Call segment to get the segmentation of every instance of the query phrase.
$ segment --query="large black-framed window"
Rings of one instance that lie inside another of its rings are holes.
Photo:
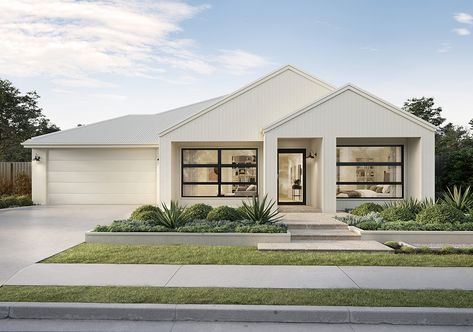
[[[181,151],[181,197],[249,197],[257,195],[258,177],[258,149],[254,148],[183,148]]]
[[[403,145],[337,145],[337,199],[400,199],[404,197],[404,149]]]

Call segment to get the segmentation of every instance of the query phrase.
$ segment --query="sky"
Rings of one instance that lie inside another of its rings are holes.
[[[395,1],[353,0],[280,0],[160,1],[116,0],[90,1],[56,0],[0,0],[0,78],[9,80],[23,92],[36,90],[41,97],[40,102],[44,114],[54,123],[64,129],[129,114],[144,114],[155,113],[229,93],[286,64],[291,64],[336,86],[352,83],[398,106],[413,97],[434,97],[437,106],[441,106],[447,120],[459,125],[466,125],[473,116],[473,0],[399,0]]]

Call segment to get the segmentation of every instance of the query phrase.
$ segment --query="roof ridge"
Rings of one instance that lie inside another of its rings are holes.
[[[244,93],[262,84],[268,80],[281,74],[288,70],[300,75],[308,79],[324,86],[329,89],[336,89],[334,86],[291,65],[285,65],[265,75],[235,91],[227,95],[222,99],[216,103],[207,107],[191,116],[160,132],[159,135],[160,137],[165,135],[170,132],[182,126],[196,118],[207,113]]]
[[[331,93],[315,100],[308,105],[304,106],[292,113],[283,117],[263,128],[263,132],[267,132],[272,130],[293,119],[298,117],[311,109],[320,105],[342,93],[348,90],[355,92],[353,93],[363,94],[374,102],[403,117],[422,126],[427,129],[436,131],[437,127],[430,123],[408,112],[407,112],[383,99],[368,92],[351,83],[347,83]]]

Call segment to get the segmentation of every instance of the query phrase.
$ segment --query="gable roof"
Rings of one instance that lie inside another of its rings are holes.
[[[127,115],[111,119],[40,136],[34,137],[22,143],[25,147],[70,146],[95,145],[148,145],[157,146],[159,139],[158,133],[172,125],[221,100],[226,96],[222,96],[171,110],[155,114]]]
[[[247,92],[253,89],[267,81],[287,71],[291,71],[304,77],[326,88],[331,91],[336,89],[334,86],[320,79],[294,67],[295,66],[287,65],[274,71],[266,75],[244,87],[226,96],[216,103],[200,111],[178,123],[166,129],[159,133],[159,136],[163,136],[194,120],[195,119],[209,112]]]
[[[405,118],[410,121],[428,130],[435,132],[438,128],[436,126],[410,113],[405,111],[382,99],[350,83],[334,91],[297,111],[282,118],[262,129],[264,133],[268,132],[299,116],[320,105],[336,97],[346,91],[350,91],[368,99],[394,113]]]

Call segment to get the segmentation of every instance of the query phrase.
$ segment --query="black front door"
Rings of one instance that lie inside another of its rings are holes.
[[[306,201],[306,190],[305,185],[306,181],[305,166],[305,157],[306,149],[278,149],[278,205],[305,205]]]

